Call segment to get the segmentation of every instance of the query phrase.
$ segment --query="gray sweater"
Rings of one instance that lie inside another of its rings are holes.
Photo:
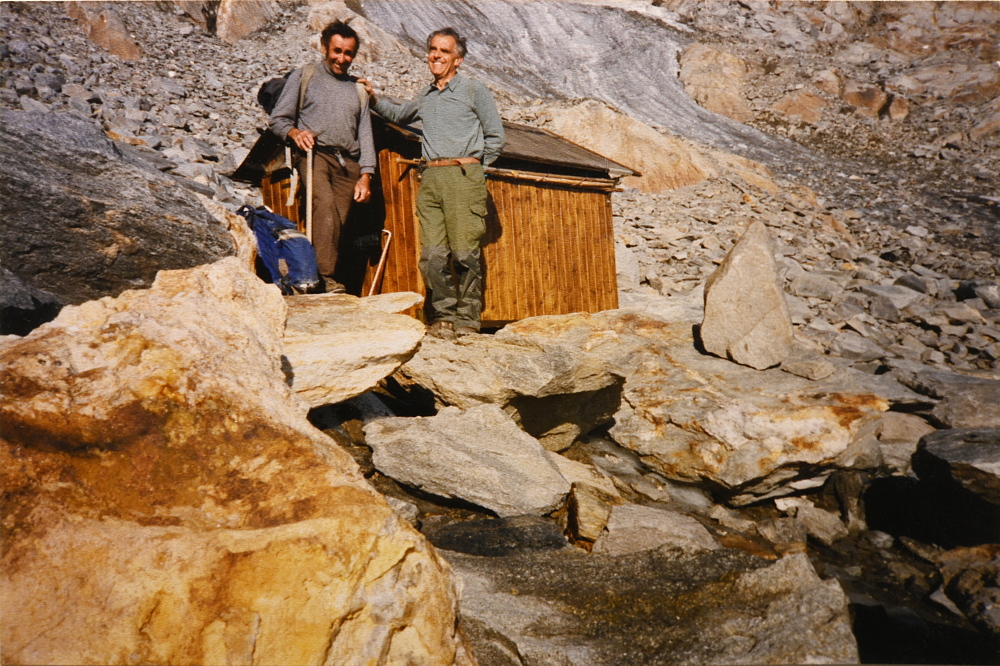
[[[323,61],[308,83],[303,103],[296,124],[295,113],[298,100],[302,69],[297,69],[290,75],[270,116],[270,130],[284,141],[292,127],[313,132],[318,145],[341,149],[359,162],[362,173],[374,173],[376,161],[368,102],[362,107],[356,84],[352,79],[335,77]]]

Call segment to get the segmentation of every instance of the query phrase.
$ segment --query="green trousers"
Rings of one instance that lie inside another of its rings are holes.
[[[480,244],[486,230],[487,193],[483,166],[478,163],[469,165],[429,167],[423,171],[416,204],[420,225],[421,255],[419,265],[425,282],[430,292],[430,304],[434,320],[451,321],[456,327],[465,326],[479,329],[482,307],[482,293],[483,277]]]

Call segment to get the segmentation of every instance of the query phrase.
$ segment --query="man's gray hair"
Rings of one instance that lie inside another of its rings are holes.
[[[466,39],[460,36],[458,32],[453,27],[447,27],[431,32],[426,41],[426,47],[429,52],[432,40],[438,36],[448,36],[454,38],[456,45],[457,55],[464,59],[467,51],[466,43]]]

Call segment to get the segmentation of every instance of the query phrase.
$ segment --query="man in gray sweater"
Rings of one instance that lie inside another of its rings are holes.
[[[447,339],[480,331],[483,281],[480,243],[486,231],[487,195],[484,168],[498,157],[505,143],[505,133],[493,95],[483,83],[457,74],[466,53],[466,40],[450,27],[433,32],[427,39],[427,60],[434,82],[422,89],[413,100],[400,105],[375,97],[370,84],[366,84],[374,110],[389,121],[404,125],[418,119],[422,121],[422,156],[425,162],[416,204],[420,225],[420,270],[429,289],[434,322],[428,333]]]
[[[295,70],[289,77],[270,116],[270,130],[283,140],[291,140],[301,151],[296,160],[299,173],[305,175],[305,151],[314,149],[313,188],[313,244],[316,251],[318,267],[327,291],[344,292],[344,286],[334,280],[341,230],[353,202],[366,203],[371,197],[370,183],[376,162],[367,95],[348,71],[360,45],[358,34],[344,22],[336,21],[326,26],[321,36],[325,60]]]

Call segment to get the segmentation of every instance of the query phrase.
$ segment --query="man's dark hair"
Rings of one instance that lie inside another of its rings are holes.
[[[361,41],[356,31],[343,21],[337,20],[328,24],[323,30],[321,36],[321,43],[325,51],[333,35],[338,35],[345,39],[351,38],[355,40],[356,44],[356,50],[360,50]]]
[[[467,51],[466,44],[466,39],[460,36],[458,32],[453,28],[449,27],[445,27],[431,33],[428,37],[426,43],[427,50],[429,51],[431,47],[431,43],[434,38],[438,36],[448,36],[454,38],[456,45],[457,55],[464,59]]]

